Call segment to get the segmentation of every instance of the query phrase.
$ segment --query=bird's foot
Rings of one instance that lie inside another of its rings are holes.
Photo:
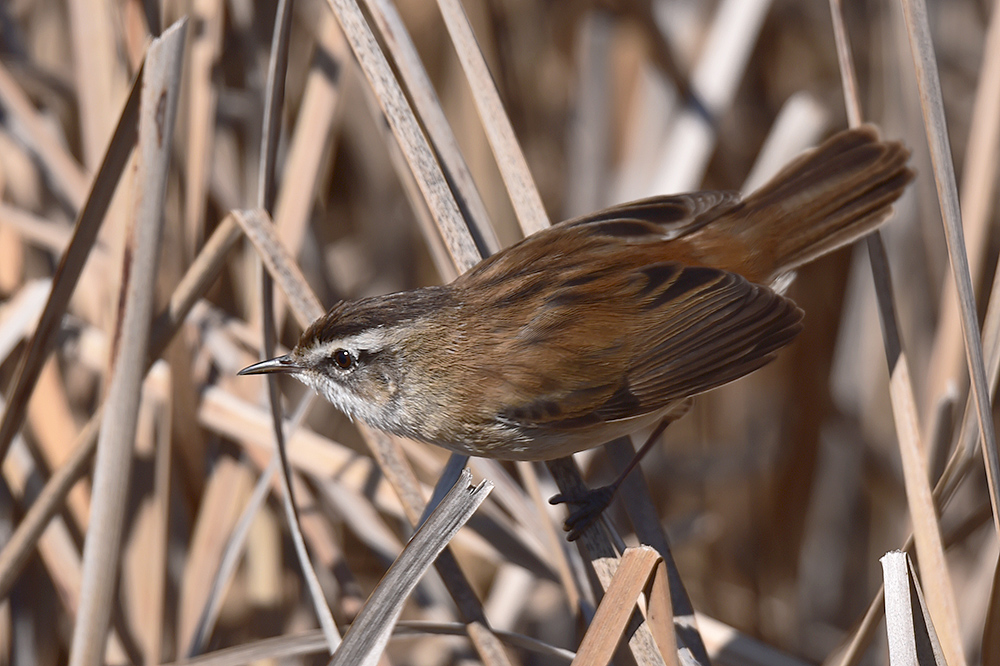
[[[610,504],[617,490],[617,484],[612,484],[588,490],[579,495],[569,496],[561,493],[554,496],[548,502],[553,505],[563,503],[575,505],[576,509],[572,510],[564,523],[564,529],[568,532],[567,539],[572,542],[579,538],[583,532],[597,521],[603,512]]]

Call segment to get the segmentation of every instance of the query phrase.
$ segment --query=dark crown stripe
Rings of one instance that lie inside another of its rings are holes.
[[[436,286],[355,301],[338,303],[322,318],[313,323],[303,334],[299,342],[300,347],[312,347],[327,341],[348,338],[369,330],[381,327],[391,327],[427,316],[452,302],[450,294],[445,288]]]

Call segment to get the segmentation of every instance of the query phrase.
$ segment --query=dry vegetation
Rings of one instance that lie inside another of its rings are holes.
[[[382,587],[401,602],[404,621],[379,663],[421,666],[468,663],[602,663],[627,626],[615,663],[888,664],[880,557],[912,540],[924,598],[948,664],[1000,664],[997,525],[979,441],[952,265],[962,248],[944,241],[955,208],[937,202],[961,203],[991,392],[995,389],[999,323],[991,284],[997,257],[996,171],[1000,130],[1000,3],[978,0],[935,2],[928,17],[942,93],[918,85],[908,34],[922,23],[893,0],[845,3],[843,23],[854,65],[838,59],[839,2],[776,0],[469,1],[441,0],[364,0],[297,0],[285,23],[272,1],[6,0],[0,6],[0,375],[4,405],[0,430],[0,663],[20,664],[162,663],[197,657],[203,663],[325,663],[335,629],[350,624],[411,535],[449,458],[441,450],[364,431],[290,380],[278,385],[301,534],[289,527],[266,383],[234,374],[278,345],[291,346],[305,323],[335,301],[448,280],[486,253],[552,221],[639,196],[686,189],[751,187],[804,147],[862,117],[912,146],[919,177],[883,232],[888,269],[876,241],[805,268],[789,292],[806,312],[806,330],[777,363],[700,399],[643,464],[645,477],[608,511],[618,536],[593,527],[577,547],[562,540],[562,512],[544,501],[574,477],[573,467],[471,461],[475,476],[496,486],[429,573],[390,575]],[[628,456],[621,444],[576,459],[589,485],[608,480]],[[907,592],[905,561],[886,564],[890,608]],[[888,633],[905,645],[908,611],[891,614]],[[943,136],[942,97],[950,142],[928,150],[927,125]],[[392,619],[367,616],[362,638],[371,641]],[[151,39],[185,14],[189,20],[147,53]],[[296,555],[300,538],[316,571],[305,574]],[[415,559],[434,554],[421,542]]]

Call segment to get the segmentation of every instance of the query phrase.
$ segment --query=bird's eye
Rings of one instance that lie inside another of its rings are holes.
[[[349,351],[342,349],[338,349],[333,353],[332,358],[335,364],[342,370],[348,370],[354,365],[355,360]]]

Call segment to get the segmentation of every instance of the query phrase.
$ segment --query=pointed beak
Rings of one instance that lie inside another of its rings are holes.
[[[260,362],[249,366],[239,371],[237,375],[248,375],[274,373],[286,373],[293,374],[304,369],[300,366],[296,365],[289,355],[282,356]]]

